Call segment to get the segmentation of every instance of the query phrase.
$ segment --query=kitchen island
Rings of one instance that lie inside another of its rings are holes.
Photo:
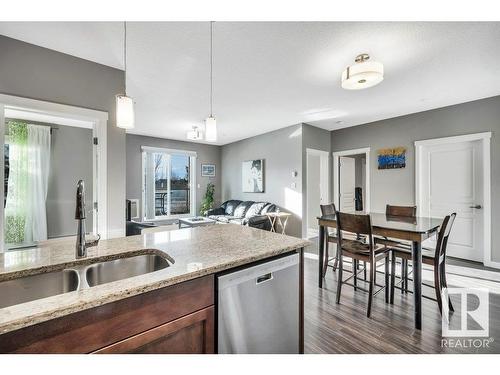
[[[310,242],[296,238],[237,225],[216,225],[207,227],[190,228],[101,241],[97,247],[89,248],[87,258],[75,259],[74,243],[69,240],[59,240],[49,241],[37,248],[10,252],[0,253],[0,282],[44,273],[89,266],[93,264],[144,255],[160,257],[168,262],[168,266],[158,270],[129,278],[88,286],[69,292],[0,308],[0,352],[59,352],[76,353],[99,352],[216,352],[215,343],[217,339],[214,327],[214,311],[216,307],[215,275],[222,272],[261,262],[295,252],[300,254],[300,285],[303,285],[303,263],[302,250]],[[300,286],[300,349],[303,350],[303,292]]]

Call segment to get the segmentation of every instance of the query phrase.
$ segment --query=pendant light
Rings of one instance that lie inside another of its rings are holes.
[[[217,129],[216,120],[213,114],[213,27],[214,21],[211,21],[210,24],[210,113],[209,117],[205,121],[205,137],[206,141],[211,142],[217,142]]]
[[[359,54],[355,60],[355,64],[346,68],[342,74],[342,88],[349,90],[356,90],[368,88],[376,85],[384,79],[384,73],[383,64],[375,61],[369,61],[370,57],[368,54]]]
[[[135,120],[133,99],[126,94],[126,82],[127,54],[126,46],[127,40],[127,26],[125,21],[124,23],[124,64],[125,86],[125,93],[116,95],[116,121],[117,127],[125,129],[133,129]]]
[[[197,126],[193,126],[192,130],[188,131],[187,134],[187,139],[195,141],[195,140],[199,140],[203,139],[203,135],[201,131]]]

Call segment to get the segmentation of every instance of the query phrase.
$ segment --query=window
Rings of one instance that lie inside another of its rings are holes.
[[[196,153],[187,151],[163,149],[142,146],[143,156],[143,215],[145,220],[150,220],[173,217],[184,216],[195,216],[195,193],[194,184],[196,164]]]

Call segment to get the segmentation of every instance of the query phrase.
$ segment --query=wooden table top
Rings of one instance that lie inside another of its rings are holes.
[[[384,213],[370,213],[372,227],[419,234],[427,234],[436,231],[440,226],[442,222],[442,219],[430,217],[417,217],[413,218],[396,216],[389,216]],[[335,226],[336,215],[325,215],[317,217],[321,226],[329,223]]]

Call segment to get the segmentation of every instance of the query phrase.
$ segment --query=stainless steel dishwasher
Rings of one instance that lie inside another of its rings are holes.
[[[217,277],[218,290],[218,304],[217,309],[218,337],[217,344],[219,353],[299,353],[299,254],[293,254]]]

